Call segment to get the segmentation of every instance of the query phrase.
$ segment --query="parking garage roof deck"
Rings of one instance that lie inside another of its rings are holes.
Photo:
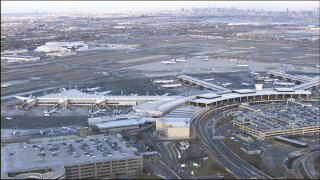
[[[263,106],[258,113],[251,112],[239,113],[235,121],[246,124],[246,128],[247,127],[259,130],[264,132],[269,131],[275,131],[296,128],[300,128],[312,126],[319,126],[320,124],[318,120],[320,116],[314,111],[310,107],[304,108],[300,106],[296,105],[290,105],[290,108],[286,109],[288,110],[284,112],[285,106],[283,105],[279,107],[271,106],[273,107],[267,106]],[[259,108],[250,107],[257,110]],[[281,119],[282,121],[280,122],[276,119]]]
[[[58,164],[62,164],[65,166],[72,166],[84,164],[88,164],[109,161],[126,159],[137,158],[138,156],[134,154],[133,150],[124,143],[121,142],[120,138],[115,135],[107,136],[100,135],[98,136],[91,136],[83,138],[81,142],[76,142],[76,140],[68,140],[51,142],[47,141],[46,142],[20,145],[18,143],[5,145],[6,146],[2,147],[1,159],[5,159],[7,172],[16,172],[40,169],[43,169],[48,166],[52,166]],[[97,149],[101,142],[101,147],[105,148],[105,153],[109,153],[111,154],[103,156],[104,152]],[[89,150],[85,150],[81,147],[84,143],[88,145]],[[43,147],[42,153],[46,156],[38,155],[40,151]],[[89,155],[91,151],[95,157],[88,155],[86,156],[86,151]],[[117,148],[112,147],[109,143],[113,143]],[[75,158],[74,152],[80,156]],[[125,154],[121,153],[125,151]],[[53,156],[54,153],[57,156]],[[2,167],[0,171],[3,171]],[[70,144],[68,147],[67,143]],[[71,148],[71,150],[67,151]],[[61,144],[64,143],[65,145]]]

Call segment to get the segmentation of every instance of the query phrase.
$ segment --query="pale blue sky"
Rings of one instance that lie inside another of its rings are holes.
[[[1,1],[1,13],[26,13],[38,11],[41,12],[75,12],[73,11],[82,12],[114,12],[137,11],[144,12],[149,11],[169,9],[178,9],[183,7],[188,8],[195,6],[196,7],[230,7],[233,5],[237,8],[247,9],[251,9],[255,8],[257,9],[272,10],[285,10],[288,8],[291,10],[298,10],[302,9],[307,10],[312,10],[320,6],[318,1],[264,1],[260,2],[254,1],[189,1],[153,1],[149,2],[143,1],[76,1],[16,1]]]

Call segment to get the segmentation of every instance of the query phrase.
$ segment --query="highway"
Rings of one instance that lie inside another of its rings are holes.
[[[255,178],[272,178],[258,169],[252,166],[230,150],[223,142],[221,139],[213,139],[214,136],[221,136],[221,132],[231,124],[227,124],[222,126],[212,132],[209,124],[209,120],[216,119],[221,115],[221,113],[217,113],[212,116],[213,111],[215,110],[211,110],[201,115],[195,120],[194,125],[196,135],[201,139],[208,151],[212,156],[216,156],[223,166],[230,172],[236,176],[242,179]],[[233,110],[231,109],[222,113],[228,113],[226,112]]]
[[[148,138],[152,140],[151,141],[157,148],[157,149],[162,156],[163,159],[167,166],[171,168],[172,171],[176,172],[176,173],[179,178],[186,179],[192,179],[192,177],[180,167],[177,161],[176,155],[172,146],[172,143],[167,143],[163,141],[159,141],[159,137],[158,134],[154,135],[149,133],[147,133]]]
[[[311,162],[313,158],[317,156],[318,155],[320,155],[320,151],[317,151],[310,153],[303,156],[297,159],[294,163],[292,168],[294,172],[296,172],[299,177],[300,178],[313,179],[317,179],[317,175],[318,177],[320,174],[314,168]],[[301,163],[304,170],[308,177],[304,177],[300,170],[300,165]]]

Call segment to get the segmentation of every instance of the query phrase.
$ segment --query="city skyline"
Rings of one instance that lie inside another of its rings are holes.
[[[1,13],[23,13],[46,12],[52,13],[59,12],[108,12],[112,13],[121,12],[146,12],[164,10],[176,10],[182,8],[190,8],[194,7],[199,8],[204,8],[208,7],[213,8],[227,8],[234,7],[238,9],[252,9],[270,11],[286,11],[288,7],[290,10],[294,11],[305,10],[314,10],[319,8],[317,1],[293,1],[271,1],[273,2],[267,1],[258,2],[246,1],[225,1],[221,2],[217,1],[197,1],[199,2],[191,1],[184,2],[180,1],[152,1],[148,2],[142,1],[123,1],[119,2],[111,1],[95,1],[91,2],[85,1],[47,1],[43,2],[37,1],[1,1]]]

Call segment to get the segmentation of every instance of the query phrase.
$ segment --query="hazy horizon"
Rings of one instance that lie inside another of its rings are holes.
[[[1,1],[1,14],[10,13],[23,13],[46,12],[50,13],[59,12],[99,12],[104,13],[127,12],[146,12],[164,10],[172,10],[182,8],[190,8],[195,7],[199,8],[210,7],[212,8],[217,7],[221,8],[230,7],[234,6],[235,8],[242,9],[253,9],[270,11],[285,11],[288,7],[291,11],[306,10],[313,10],[319,7],[318,1],[264,1],[260,2],[254,1],[183,1],[135,1],[67,1]]]

